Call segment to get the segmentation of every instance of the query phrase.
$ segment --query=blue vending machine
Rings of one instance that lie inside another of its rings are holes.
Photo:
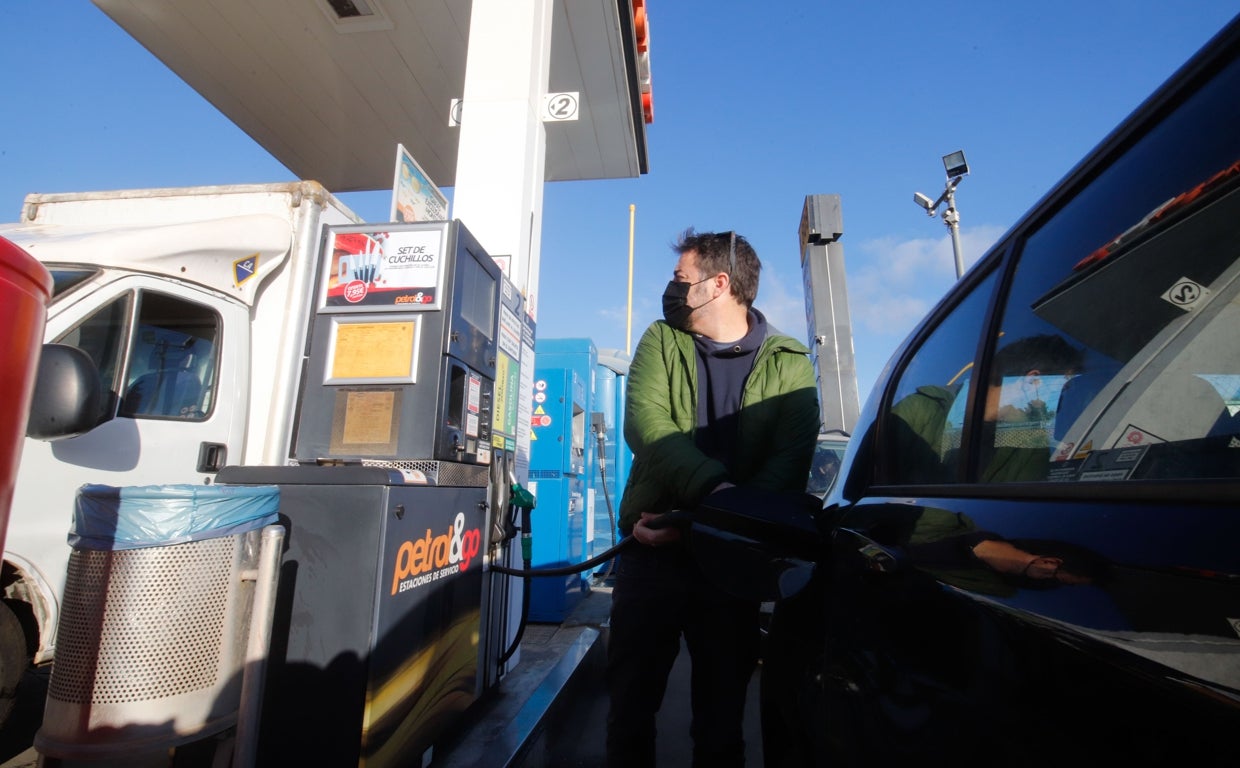
[[[538,339],[535,344],[535,378],[532,407],[529,485],[538,502],[532,514],[533,545],[531,563],[534,568],[572,566],[588,559],[593,533],[591,476],[595,452],[591,435],[591,416],[597,352],[590,339]],[[564,576],[532,578],[529,620],[540,622],[560,622],[573,610],[587,586],[585,572]]]

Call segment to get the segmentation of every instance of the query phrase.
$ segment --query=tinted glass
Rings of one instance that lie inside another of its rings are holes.
[[[828,494],[837,479],[842,460],[847,448],[847,442],[842,440],[826,440],[820,439],[817,443],[811,465],[810,474],[806,490],[810,493],[823,497]]]
[[[956,481],[963,460],[960,449],[969,389],[980,332],[996,279],[993,272],[965,297],[914,352],[900,378],[884,421],[884,477],[880,482],[894,484],[934,484]]]
[[[98,269],[74,268],[58,268],[49,270],[53,278],[53,297],[57,297],[99,273]]]
[[[1205,88],[1180,105],[1027,240],[1015,275],[989,377],[979,460],[980,479],[987,482],[1108,480],[1240,476],[1240,362],[1240,133],[1240,63],[1234,62]]]
[[[73,346],[86,352],[99,370],[104,387],[111,394],[114,403],[119,386],[119,374],[122,368],[122,354],[132,299],[132,294],[126,294],[102,307],[54,340],[57,343]]]

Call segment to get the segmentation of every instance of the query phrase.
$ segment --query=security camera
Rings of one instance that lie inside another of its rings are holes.
[[[934,201],[922,193],[916,192],[914,195],[914,202],[923,208],[928,212],[930,212],[934,205]]]

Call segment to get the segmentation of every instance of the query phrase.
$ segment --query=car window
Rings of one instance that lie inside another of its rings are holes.
[[[847,440],[825,438],[819,437],[811,463],[811,468],[806,491],[824,498],[835,484],[847,446]]]
[[[994,272],[963,299],[912,354],[895,388],[884,422],[882,484],[937,484],[957,481],[964,459],[961,449],[969,390],[979,335],[996,281]]]
[[[136,331],[131,341],[130,365],[126,375],[127,384],[121,400],[119,415],[140,418],[161,418],[191,420],[205,420],[213,401],[215,360],[220,330],[220,317],[209,307],[163,294],[148,291],[141,294]]]
[[[63,267],[59,268],[53,268],[49,270],[53,278],[53,298],[58,297],[92,278],[101,271],[96,268],[74,268]]]
[[[1240,476],[1240,208],[1240,135],[1230,128],[1240,121],[1240,63],[1234,63],[1126,152],[1029,237],[1021,253],[990,360],[979,444],[979,479],[984,482],[1112,480]]]
[[[205,419],[210,411],[216,389],[214,379],[221,322],[217,313],[209,307],[156,292],[143,291],[136,293],[126,293],[97,310],[57,338],[55,342],[79,347],[89,355],[99,369],[103,383],[115,403],[119,401],[119,415],[137,418]],[[138,302],[136,330],[129,332],[130,308],[134,301]]]
[[[119,379],[123,362],[121,358],[124,346],[133,294],[127,293],[100,308],[54,340],[57,343],[73,346],[86,352],[99,370],[104,388],[114,396],[119,389]],[[111,405],[107,410],[111,414]]]

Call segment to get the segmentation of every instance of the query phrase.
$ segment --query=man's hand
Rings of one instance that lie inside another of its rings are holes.
[[[645,546],[659,547],[678,542],[681,538],[681,532],[679,528],[672,526],[657,529],[648,527],[647,523],[661,516],[653,513],[642,513],[641,518],[633,527],[632,536]]]

